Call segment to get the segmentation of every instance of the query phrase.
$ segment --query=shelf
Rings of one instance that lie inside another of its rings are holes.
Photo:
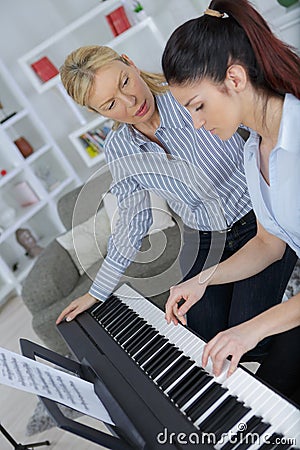
[[[51,192],[51,197],[55,199],[55,201],[62,196],[64,192],[68,192],[73,186],[75,189],[76,185],[72,177],[69,177],[62,182],[52,191]]]
[[[22,160],[24,161],[23,157],[16,154],[13,161],[14,165],[9,162],[11,161],[7,161],[1,156],[1,169],[5,169],[8,173],[0,178],[0,188],[2,188],[20,173],[24,168],[24,163],[26,167],[26,165],[31,164],[37,159],[50,149],[48,144],[42,147],[36,151],[26,159],[22,165]]]
[[[87,152],[86,147],[87,146],[81,138],[81,136],[85,136],[88,133],[92,132],[96,129],[104,127],[105,125],[111,127],[112,125],[112,121],[105,118],[100,115],[97,118],[89,122],[69,135],[69,138],[73,144],[78,153],[88,167],[93,166],[105,160],[105,157],[103,149],[99,148],[99,154],[94,153],[92,149],[90,154]],[[97,156],[89,156],[94,154]]]
[[[84,45],[89,45],[94,42],[106,42],[111,39],[112,33],[104,16],[109,13],[122,4],[121,0],[107,0],[89,11],[78,19],[66,26],[60,31],[49,38],[34,48],[19,59],[19,63],[30,81],[36,90],[40,93],[44,92],[57,84],[59,80],[59,75],[43,84],[31,68],[31,64],[38,60],[43,56],[47,56],[58,69],[68,54],[77,47]]]
[[[24,159],[19,151],[15,145],[11,141],[11,140],[4,131],[0,127],[0,170],[6,170],[6,175],[0,177],[0,182],[1,186],[7,179],[17,168],[21,166],[22,162]]]
[[[160,47],[160,52],[165,44],[165,41],[161,33],[155,24],[151,17],[148,17],[141,22],[134,25],[123,33],[108,42],[106,45],[113,48],[116,48],[121,45],[126,41],[133,37],[138,33],[145,30],[147,27],[151,32],[151,36],[150,45],[154,43],[153,37],[156,40]],[[140,46],[135,46],[138,52],[143,58],[145,64],[144,58],[145,54],[148,57],[156,52],[152,49],[150,53],[146,53],[143,45],[143,51],[141,55]],[[143,39],[143,43],[148,41]],[[160,57],[161,55],[157,55]],[[143,66],[144,69],[144,63]]]
[[[6,183],[8,183],[14,178],[23,170],[22,167],[18,167],[9,171],[6,176],[1,177],[0,182],[0,188],[3,188]]]
[[[42,184],[45,190],[50,193],[58,188],[64,181],[68,182],[68,168],[64,166],[59,156],[48,147],[48,150],[39,155],[35,159],[31,164],[31,168],[38,179]]]
[[[7,129],[12,126],[19,121],[28,115],[28,111],[26,109],[22,109],[24,110],[18,112],[13,116],[2,124],[1,125],[2,129]]]
[[[4,242],[13,235],[18,228],[22,227],[22,226],[24,222],[25,221],[29,219],[42,209],[46,204],[46,202],[44,201],[39,201],[37,204],[27,207],[23,214],[18,216],[17,217],[13,225],[12,225],[7,229],[0,235],[0,244]]]
[[[6,282],[4,285],[0,285],[0,306],[4,304],[5,302],[6,297],[7,297],[12,293],[15,291],[15,292],[19,294],[19,289],[16,288],[15,283],[11,282],[10,283]]]
[[[5,261],[1,260],[2,266],[2,270],[0,276],[0,305],[1,303],[1,298],[6,296],[13,290],[14,286],[14,278],[6,264]]]
[[[21,136],[25,138],[31,146],[33,150],[33,152],[38,151],[41,147],[45,145],[45,140],[36,124],[31,117],[26,114],[18,119],[20,120],[14,120],[10,125],[5,127],[5,131],[12,142],[14,142],[17,138]]]
[[[7,80],[6,73],[3,74],[0,70],[0,101],[2,105],[3,110],[0,109],[0,112],[4,110],[4,116],[7,117],[14,113],[20,113],[23,108],[21,103],[18,100],[18,98],[16,94],[9,89],[9,83]],[[14,116],[1,124],[2,128],[8,122],[6,121],[11,121]],[[1,121],[3,118],[1,114]],[[0,68],[1,70],[1,65]]]
[[[5,170],[6,174],[0,177],[0,221],[1,225],[0,244],[0,305],[7,296],[15,291],[20,295],[22,288],[22,282],[36,260],[28,258],[25,254],[25,249],[17,242],[15,234],[18,228],[30,228],[45,247],[57,234],[62,232],[64,228],[57,214],[56,207],[56,200],[68,187],[80,185],[81,181],[71,165],[33,109],[31,105],[5,66],[0,59],[0,100],[5,108],[5,115],[9,116],[12,112],[16,112],[0,125],[0,170]],[[56,174],[57,182],[51,189],[44,186],[42,181],[35,172],[41,165],[49,165]],[[24,137],[34,150],[25,158],[14,142],[20,136]],[[28,186],[35,195],[36,202],[28,206],[21,206],[24,195]],[[14,190],[19,183],[19,192]],[[18,266],[17,271],[15,265],[16,261]]]
[[[42,208],[33,216],[16,228],[15,231],[19,228],[28,229],[40,247],[44,248],[57,236],[64,230],[63,226],[58,223],[52,208],[44,204]],[[12,272],[13,276],[17,279],[19,283],[22,282],[35,262],[37,257],[33,258],[26,255],[26,249],[17,241],[15,233],[9,236],[5,241],[0,244],[0,250],[1,256],[7,266]],[[47,227],[45,227],[45,223],[47,223]]]

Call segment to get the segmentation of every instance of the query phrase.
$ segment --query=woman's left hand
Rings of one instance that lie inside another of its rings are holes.
[[[202,363],[203,367],[207,366],[209,356],[211,358],[213,365],[213,372],[215,376],[219,376],[221,373],[223,365],[227,357],[231,356],[230,365],[227,374],[228,377],[235,371],[242,356],[257,345],[259,341],[255,328],[246,322],[219,333],[212,339],[207,344],[204,349],[202,357]]]

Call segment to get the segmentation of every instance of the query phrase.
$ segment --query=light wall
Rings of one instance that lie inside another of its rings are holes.
[[[89,9],[99,4],[99,0],[8,0],[10,1],[0,0],[1,4],[0,25],[0,56],[54,137],[78,171],[82,172],[82,179],[89,173],[82,171],[82,161],[73,149],[67,137],[69,132],[78,127],[78,123],[71,112],[66,107],[65,101],[55,89],[42,94],[37,94],[23,73],[17,61],[21,56],[77,18]],[[186,20],[203,12],[210,2],[205,0],[141,0],[147,12],[153,17],[166,40],[173,29]],[[287,10],[278,4],[276,0],[254,0],[253,3],[268,21],[274,30],[280,37],[300,49],[299,17],[300,11],[299,4]]]
[[[83,180],[90,174],[89,170],[83,168],[81,159],[73,149],[67,135],[79,126],[75,117],[66,107],[65,101],[55,88],[42,94],[36,93],[30,82],[26,78],[19,65],[18,59],[29,51],[92,8],[99,4],[99,0],[25,0],[10,0],[6,2],[2,0],[0,19],[0,56],[28,98],[51,133],[81,176]],[[154,18],[163,35],[167,39],[172,30],[186,20],[199,14],[206,8],[207,0],[143,0],[142,2],[148,14]]]

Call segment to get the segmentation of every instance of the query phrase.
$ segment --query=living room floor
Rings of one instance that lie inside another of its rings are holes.
[[[35,395],[5,386],[0,384],[0,423],[12,436],[18,443],[25,444],[49,440],[52,445],[39,447],[40,449],[63,450],[72,448],[75,450],[79,449],[90,450],[96,449],[100,450],[105,447],[95,444],[55,427],[38,434],[31,436],[26,436],[26,426],[37,404],[38,399]],[[7,302],[0,310],[0,346],[20,354],[19,340],[20,336],[38,343],[41,343],[31,327],[31,316],[20,297],[14,297]],[[14,448],[0,432],[0,450],[9,450]],[[93,426],[95,419],[85,417],[84,419],[78,419],[82,423]]]

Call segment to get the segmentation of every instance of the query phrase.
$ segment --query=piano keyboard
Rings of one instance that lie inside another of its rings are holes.
[[[226,378],[226,367],[219,377],[215,377],[201,367],[201,356],[205,344],[200,338],[184,327],[166,323],[163,312],[128,286],[123,284],[110,299],[93,308],[91,315],[121,347],[139,367],[197,430],[206,433],[212,433],[215,437],[214,447],[218,450],[267,449],[284,449],[300,447],[300,411],[292,404],[262,383],[242,368],[238,368],[231,377]]]

